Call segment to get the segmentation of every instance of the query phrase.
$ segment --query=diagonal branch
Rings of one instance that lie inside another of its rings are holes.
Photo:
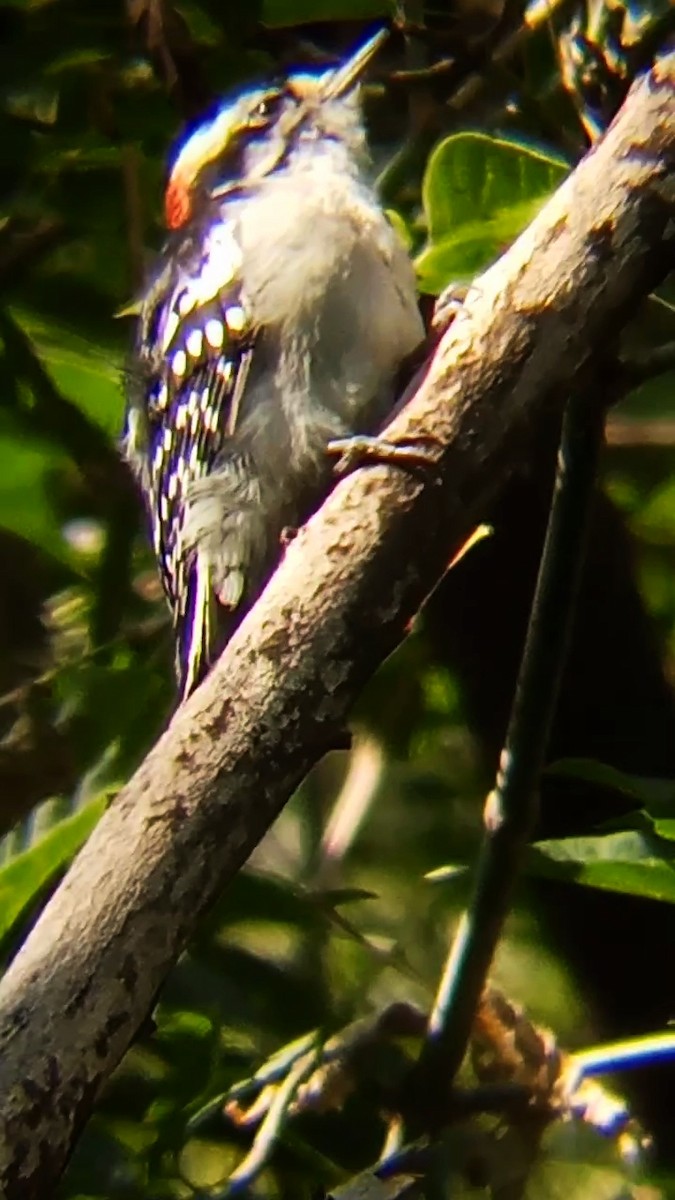
[[[584,379],[596,350],[608,345],[642,298],[662,279],[675,255],[675,54],[663,59],[633,90],[606,138],[591,152],[511,250],[475,284],[464,308],[443,339],[411,403],[390,425],[388,438],[432,437],[441,446],[438,477],[419,479],[392,467],[369,467],[340,482],[321,510],[289,546],[282,565],[203,685],[181,710],[101,822],[28,938],[0,985],[0,1193],[9,1200],[44,1198],[50,1194],[102,1084],[128,1047],[178,952],[189,938],[200,915],[241,866],[309,768],[340,738],[350,708],[366,680],[406,634],[410,620],[444,570],[455,548],[517,462],[523,432]]]

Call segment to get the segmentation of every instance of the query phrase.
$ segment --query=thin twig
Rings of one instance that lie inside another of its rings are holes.
[[[634,388],[662,374],[675,370],[675,339],[652,348],[644,353],[625,357],[620,360],[619,367],[622,382],[627,388]]]
[[[374,737],[364,736],[355,740],[346,777],[325,827],[321,847],[320,877],[323,882],[334,868],[343,861],[354,841],[365,819],[382,780],[384,761],[384,755],[381,745]]]
[[[609,447],[665,447],[669,448],[675,445],[675,419],[662,418],[618,419],[614,417],[607,422],[606,441]]]
[[[552,505],[510,723],[494,789],[487,798],[484,815],[485,831],[471,904],[462,917],[441,980],[418,1065],[418,1086],[413,1091],[424,1096],[427,1105],[446,1093],[462,1061],[479,1000],[511,900],[523,853],[537,817],[537,790],[558,695],[581,572],[589,513],[594,493],[597,464],[605,414],[581,389],[568,403],[564,419]]]
[[[214,1193],[214,1200],[218,1200],[241,1195],[247,1189],[268,1163],[279,1137],[293,1101],[303,1081],[311,1073],[317,1060],[318,1049],[313,1049],[297,1060],[276,1093],[267,1113],[258,1131],[248,1154],[231,1175],[225,1188],[220,1193]]]
[[[570,1097],[579,1086],[583,1079],[603,1074],[668,1062],[675,1059],[675,1032],[669,1031],[623,1040],[618,1042],[591,1047],[570,1056],[563,1079],[563,1092]]]

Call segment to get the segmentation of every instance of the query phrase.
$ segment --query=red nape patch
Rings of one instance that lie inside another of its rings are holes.
[[[165,217],[168,228],[173,230],[179,228],[186,222],[190,215],[191,209],[190,201],[187,189],[180,184],[178,180],[172,179],[168,184],[165,195]]]

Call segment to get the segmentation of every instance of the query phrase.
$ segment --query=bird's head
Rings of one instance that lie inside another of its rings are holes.
[[[181,141],[171,165],[165,196],[166,223],[170,230],[180,229],[191,219],[200,201],[251,187],[291,160],[295,154],[311,148],[319,150],[326,144],[340,144],[348,156],[358,160],[365,152],[365,141],[358,96],[359,84],[365,71],[388,35],[382,30],[366,41],[345,63],[320,73],[305,70],[290,74],[280,81],[250,88],[220,103],[191,128]]]

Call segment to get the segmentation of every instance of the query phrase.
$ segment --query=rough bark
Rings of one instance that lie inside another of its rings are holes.
[[[670,55],[636,86],[604,141],[582,163],[511,250],[475,284],[464,310],[445,335],[414,398],[389,429],[389,436],[434,438],[440,449],[438,478],[383,466],[369,467],[340,482],[324,506],[288,548],[283,564],[201,688],[182,709],[98,826],[7,972],[0,988],[0,1189],[8,1200],[48,1197],[101,1087],[138,1029],[164,977],[201,914],[246,859],[309,768],[340,739],[351,704],[367,678],[405,636],[410,620],[442,573],[453,551],[513,466],[520,435],[587,373],[600,347],[607,346],[644,295],[664,276],[675,252],[675,55]]]

